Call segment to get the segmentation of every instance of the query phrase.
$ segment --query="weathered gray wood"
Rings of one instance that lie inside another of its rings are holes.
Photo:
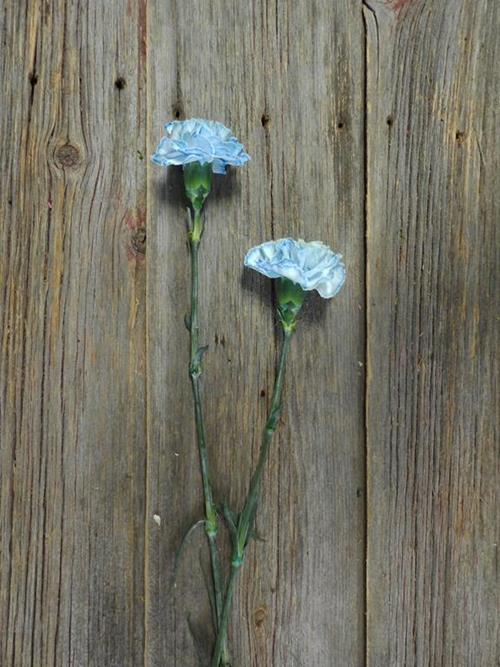
[[[202,336],[210,346],[205,362],[204,391],[213,474],[219,498],[228,496],[237,510],[241,505],[256,457],[270,390],[278,342],[273,325],[271,282],[242,271],[243,254],[254,243],[289,234],[324,240],[345,253],[351,275],[342,296],[328,304],[312,299],[293,346],[280,434],[273,448],[257,525],[267,542],[254,544],[245,566],[233,615],[232,637],[236,664],[276,667],[280,665],[362,665],[364,660],[364,506],[363,357],[364,351],[363,276],[363,28],[360,7],[348,2],[284,3],[189,2],[149,2],[149,144],[152,151],[165,121],[178,114],[219,119],[232,128],[253,157],[251,164],[221,180],[208,204],[202,250]],[[174,551],[183,533],[202,511],[187,368],[189,343],[181,320],[188,309],[188,257],[184,236],[183,202],[176,173],[166,174],[153,166],[150,170],[148,205],[148,361],[149,433],[147,646],[150,666],[166,662],[187,666],[198,664],[186,617],[191,612],[193,622],[208,618],[198,565],[198,550],[203,549],[203,535],[187,550],[174,595],[168,578]],[[154,523],[153,514],[161,516],[161,526]]]
[[[496,119],[499,101],[499,4],[488,0],[393,0],[289,2],[198,0],[5,2],[0,17],[1,118],[0,356],[0,664],[7,667],[199,665],[189,627],[208,646],[209,611],[198,559],[208,560],[201,532],[189,543],[174,590],[171,579],[174,554],[184,532],[201,516],[201,494],[187,369],[188,342],[182,319],[188,308],[188,264],[180,173],[156,168],[148,160],[168,119],[196,115],[219,119],[231,127],[252,154],[252,163],[217,180],[207,208],[202,253],[202,334],[210,349],[205,359],[204,394],[216,494],[240,508],[258,452],[279,342],[273,322],[272,283],[242,270],[243,255],[251,245],[288,234],[326,241],[345,254],[350,278],[334,302],[309,301],[293,346],[285,392],[285,407],[266,476],[257,524],[266,541],[252,545],[235,602],[231,633],[236,665],[265,667],[445,665],[451,667],[496,665],[494,474],[498,457],[493,442],[493,283],[499,159]],[[365,522],[365,462],[369,489]],[[364,382],[365,342],[369,376]]]
[[[368,478],[368,664],[372,667],[447,665],[451,667],[497,665],[495,572],[498,537],[494,517],[495,475],[498,459],[493,433],[495,287],[494,283],[495,227],[498,217],[498,185],[499,149],[497,114],[499,106],[499,3],[448,0],[444,2],[366,2],[368,143],[367,216],[368,383],[367,394]]]
[[[141,230],[145,223],[145,167],[137,152],[145,152],[145,16],[143,3],[59,2],[5,2],[2,11],[2,46],[1,195],[0,329],[2,340],[0,367],[1,468],[0,663],[6,667],[137,665],[143,662],[145,391],[145,266]]]

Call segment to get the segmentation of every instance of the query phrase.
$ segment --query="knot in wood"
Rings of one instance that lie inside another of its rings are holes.
[[[255,625],[256,627],[260,627],[265,621],[267,617],[267,608],[264,606],[259,606],[254,612],[254,619]]]
[[[133,248],[136,252],[141,254],[145,254],[146,248],[146,231],[144,227],[138,227],[133,233],[131,239],[131,244]]]
[[[262,128],[263,127],[265,128],[270,124],[271,120],[270,115],[266,113],[263,113],[261,119]]]
[[[70,168],[75,168],[80,164],[81,160],[80,152],[78,148],[69,143],[57,147],[55,154],[56,159],[63,167]]]
[[[172,113],[176,119],[180,119],[185,116],[184,115],[184,111],[182,101],[179,100],[172,105]]]

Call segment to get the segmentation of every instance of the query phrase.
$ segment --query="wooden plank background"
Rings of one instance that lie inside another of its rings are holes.
[[[223,120],[245,144],[253,161],[217,181],[208,205],[202,251],[202,339],[209,345],[203,381],[211,459],[217,495],[240,507],[256,457],[278,350],[271,282],[242,270],[242,256],[251,245],[287,234],[326,241],[344,254],[349,272],[346,287],[332,303],[310,298],[293,344],[280,429],[267,470],[258,527],[266,540],[252,545],[235,603],[231,633],[236,665],[260,667],[407,666],[493,667],[498,662],[496,489],[499,450],[495,436],[495,224],[498,218],[499,3],[488,0],[303,1],[98,0],[4,0],[0,17],[2,48],[0,299],[1,358],[0,663],[4,667],[204,666],[209,614],[200,563],[206,556],[202,534],[190,541],[174,588],[172,581],[173,556],[180,539],[202,510],[187,370],[188,342],[182,319],[188,308],[188,264],[180,174],[148,162],[167,119],[200,116]]]
[[[498,311],[494,277],[496,223],[499,217],[498,199],[500,142],[493,121],[499,107],[499,5],[491,2],[398,2],[397,12],[380,2],[364,8],[367,33],[367,470],[368,493],[367,544],[367,663],[375,665],[495,665],[500,658],[497,642],[498,592],[496,581],[498,524],[495,520],[495,491],[498,484],[498,446],[494,440],[494,408],[495,356],[493,330]]]

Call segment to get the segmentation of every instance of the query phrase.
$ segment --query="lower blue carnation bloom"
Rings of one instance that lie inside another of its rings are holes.
[[[318,241],[307,242],[290,238],[286,238],[264,243],[251,249],[247,254],[244,261],[245,265],[271,278],[286,278],[306,291],[316,290],[324,298],[331,298],[337,294],[345,282],[346,270],[339,254],[335,253],[326,245]]]
[[[213,173],[225,174],[227,166],[241,166],[249,160],[250,156],[245,152],[244,147],[234,136],[230,130],[220,122],[200,119],[190,119],[181,121],[172,121],[165,125],[166,135],[161,140],[151,159],[155,163],[161,166],[178,165],[184,165],[196,162],[202,164],[211,164]]]

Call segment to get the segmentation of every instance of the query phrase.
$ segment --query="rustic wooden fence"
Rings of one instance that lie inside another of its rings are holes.
[[[172,556],[184,530],[200,515],[201,504],[187,371],[188,347],[182,320],[189,304],[182,196],[177,173],[162,171],[148,161],[167,119],[199,116],[223,120],[247,146],[253,162],[218,182],[206,213],[202,276],[203,338],[208,344],[204,395],[217,493],[241,504],[258,447],[276,355],[270,282],[242,271],[242,256],[251,245],[284,234],[325,241],[344,254],[350,277],[334,302],[310,301],[293,348],[280,431],[267,472],[258,526],[266,541],[253,546],[235,605],[232,638],[238,667],[406,666],[491,667],[497,663],[495,486],[498,455],[493,438],[495,213],[498,220],[500,11],[495,0],[303,0],[112,0],[4,0],[0,20],[2,45],[0,334],[1,338],[1,488],[0,665],[7,667],[198,666],[193,634],[202,639],[207,606],[198,560],[203,537],[193,539],[182,564],[176,589],[171,586]]]

